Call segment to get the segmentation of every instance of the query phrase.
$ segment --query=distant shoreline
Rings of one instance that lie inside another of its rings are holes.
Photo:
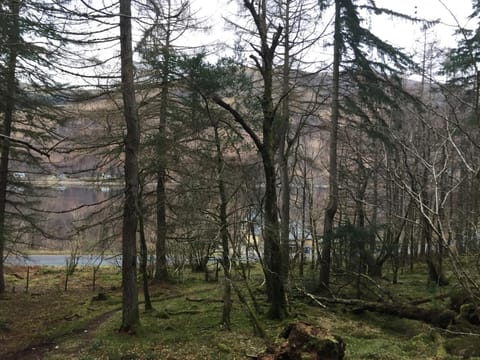
[[[39,187],[53,187],[58,186],[71,187],[75,186],[88,187],[106,186],[117,187],[122,187],[124,183],[120,180],[110,180],[84,179],[60,179],[62,180],[55,179],[45,178],[47,179],[29,180],[28,183]]]

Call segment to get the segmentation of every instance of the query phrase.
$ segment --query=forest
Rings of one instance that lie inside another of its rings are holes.
[[[455,14],[455,3],[438,0],[438,5],[451,14],[453,47],[445,47],[435,35],[443,20],[402,13],[371,0],[238,0],[224,3],[232,11],[221,18],[203,16],[204,0],[3,0],[0,7],[0,359],[480,359],[480,161],[480,2],[471,1],[467,26]],[[378,35],[373,25],[378,17],[408,24],[419,36],[413,49],[399,48],[388,37],[389,29]],[[60,256],[62,265],[34,264],[33,257]]]

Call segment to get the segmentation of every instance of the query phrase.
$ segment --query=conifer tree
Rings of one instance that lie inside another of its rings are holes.
[[[334,228],[334,221],[338,205],[338,167],[337,150],[338,128],[340,119],[346,117],[359,119],[361,127],[365,128],[370,135],[379,136],[378,125],[384,125],[386,117],[396,112],[401,112],[402,98],[414,101],[402,88],[401,73],[414,65],[410,58],[398,49],[378,37],[369,30],[360,14],[362,10],[379,15],[384,14],[403,17],[412,20],[416,20],[387,9],[378,8],[373,1],[361,6],[357,0],[334,0],[335,9],[334,28],[331,111],[329,166],[329,195],[324,220],[323,238],[319,285],[320,289],[328,290],[330,280],[331,252]],[[348,83],[348,87],[342,86]]]
[[[12,173],[16,171],[27,171],[27,175],[34,177],[46,173],[45,164],[53,143],[52,138],[60,139],[54,128],[59,123],[60,108],[53,106],[63,98],[62,92],[63,86],[57,82],[54,72],[59,70],[58,64],[64,54],[63,47],[67,41],[62,32],[66,19],[63,8],[66,1],[51,1],[9,0],[0,3],[0,118],[1,122],[0,165],[0,293],[5,290],[3,269],[4,249],[9,240],[9,230],[13,220],[23,218],[24,222],[36,227],[37,232],[42,230],[34,222],[33,216],[24,216],[32,210],[24,211],[29,202],[26,193],[9,191],[9,184],[13,182]]]
[[[480,47],[480,24],[476,28],[470,29],[459,27],[456,32],[460,39],[457,46],[448,52],[444,64],[443,72],[448,76],[447,82],[452,92],[459,90],[462,98],[466,98],[468,105],[468,109],[465,109],[471,119],[478,124],[479,120],[480,92],[480,53],[478,50]],[[472,1],[472,6],[473,10],[469,17],[470,20],[480,20],[480,3],[477,1]]]

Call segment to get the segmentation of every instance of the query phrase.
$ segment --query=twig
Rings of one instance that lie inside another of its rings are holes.
[[[34,151],[40,154],[49,158],[50,156],[49,152],[46,152],[35,147],[29,143],[25,141],[17,139],[7,136],[3,134],[0,134],[0,138],[3,138],[15,143],[21,144],[29,149]]]
[[[435,327],[431,327],[430,330],[435,331],[446,333],[454,335],[471,336],[480,337],[480,333],[464,332],[457,331],[453,331],[448,329],[444,329]]]
[[[313,295],[300,288],[297,285],[296,289],[304,295],[311,299],[312,300],[318,305],[323,308],[327,308],[327,306],[322,303]]]

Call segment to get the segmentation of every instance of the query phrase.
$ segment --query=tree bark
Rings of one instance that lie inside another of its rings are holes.
[[[139,125],[136,107],[132,42],[131,5],[131,0],[120,0],[120,33],[122,90],[124,109],[124,114],[127,131],[124,142],[125,146],[125,193],[122,234],[122,322],[120,330],[124,332],[134,333],[139,321],[138,296],[138,290],[136,281],[137,267],[136,237],[138,218],[138,191],[139,187],[138,172]]]
[[[269,248],[268,256],[265,260],[266,267],[265,272],[266,279],[269,284],[268,288],[271,301],[268,316],[273,319],[283,319],[287,314],[285,286],[282,274],[283,269],[282,264],[282,254],[280,242],[276,192],[276,178],[273,156],[267,153],[262,155],[266,181],[265,198],[265,202],[264,206],[265,210],[265,231],[264,246]]]
[[[333,63],[332,86],[331,118],[330,131],[329,160],[329,194],[328,203],[325,211],[322,248],[322,254],[320,262],[320,270],[319,287],[321,291],[328,291],[330,283],[331,257],[332,240],[334,220],[338,205],[338,185],[337,152],[338,124],[340,115],[339,110],[339,83],[341,52],[341,25],[340,21],[341,15],[340,0],[335,1],[335,19],[334,42],[334,56]]]
[[[217,124],[214,125],[215,140],[217,155],[217,184],[219,192],[220,200],[219,216],[220,222],[220,235],[222,243],[222,265],[224,272],[224,289],[223,300],[222,323],[226,330],[231,330],[231,311],[232,305],[231,294],[232,290],[231,285],[229,246],[229,241],[227,209],[228,202],[226,193],[225,184],[223,178],[224,164]]]
[[[166,254],[166,238],[167,234],[166,213],[166,200],[165,177],[165,169],[160,159],[158,166],[157,173],[157,185],[156,189],[157,201],[157,207],[156,211],[157,221],[157,231],[155,273],[155,280],[164,281],[168,279],[168,272]]]
[[[409,304],[393,303],[372,302],[355,299],[345,299],[335,298],[315,297],[316,300],[322,303],[340,304],[354,307],[353,311],[358,314],[364,311],[368,311],[395,316],[408,319],[421,321],[438,327],[445,328],[449,326],[455,319],[456,314],[453,310],[431,309],[423,308]]]
[[[139,205],[142,210],[140,214],[138,214],[138,219],[140,239],[140,270],[142,277],[142,281],[144,297],[145,311],[149,311],[153,310],[152,301],[151,303],[149,288],[148,273],[147,269],[148,255],[147,241],[146,240],[145,232],[144,215],[143,217],[144,209],[142,197],[143,195],[143,185],[142,185],[139,197]]]
[[[166,35],[165,44],[162,50],[163,56],[163,62],[162,81],[160,99],[160,119],[158,130],[159,140],[161,144],[159,148],[159,154],[157,173],[157,185],[156,190],[157,202],[156,206],[157,226],[156,257],[156,263],[155,280],[168,280],[168,272],[166,254],[166,240],[167,234],[166,211],[166,196],[165,179],[166,181],[165,146],[168,110],[168,99],[170,88],[169,80],[170,74],[170,38],[171,32],[169,27],[170,23],[168,21]]]
[[[267,297],[270,301],[269,317],[273,319],[283,319],[287,314],[287,303],[282,264],[283,260],[280,238],[280,227],[278,219],[275,155],[277,149],[278,139],[274,130],[276,114],[276,109],[273,103],[273,61],[280,37],[284,30],[281,26],[277,27],[269,45],[266,20],[266,1],[261,1],[258,12],[253,1],[244,0],[244,5],[249,11],[256,25],[261,44],[257,50],[261,57],[261,61],[254,56],[252,56],[263,78],[263,92],[261,100],[263,115],[262,130],[263,140],[258,136],[245,120],[242,115],[221,99],[216,96],[213,97],[213,101],[231,113],[235,119],[251,137],[262,157],[265,179],[264,220],[264,272],[266,280]]]
[[[6,221],[6,211],[8,176],[10,145],[8,138],[11,133],[15,105],[16,83],[16,71],[18,51],[17,47],[19,42],[20,32],[19,24],[20,0],[11,0],[9,5],[11,9],[11,26],[8,30],[8,55],[6,85],[6,98],[2,133],[5,137],[2,141],[0,160],[0,293],[5,292],[4,263],[4,250],[7,238]]]
[[[290,260],[290,246],[289,242],[290,226],[290,182],[288,158],[289,157],[288,138],[290,115],[290,100],[288,95],[290,88],[290,43],[289,39],[290,23],[290,2],[286,0],[285,5],[284,39],[283,40],[284,55],[282,89],[283,98],[281,120],[282,118],[279,143],[280,172],[281,188],[281,225],[280,235],[282,250],[282,254],[283,258],[282,263],[282,273],[284,284],[288,283]]]

